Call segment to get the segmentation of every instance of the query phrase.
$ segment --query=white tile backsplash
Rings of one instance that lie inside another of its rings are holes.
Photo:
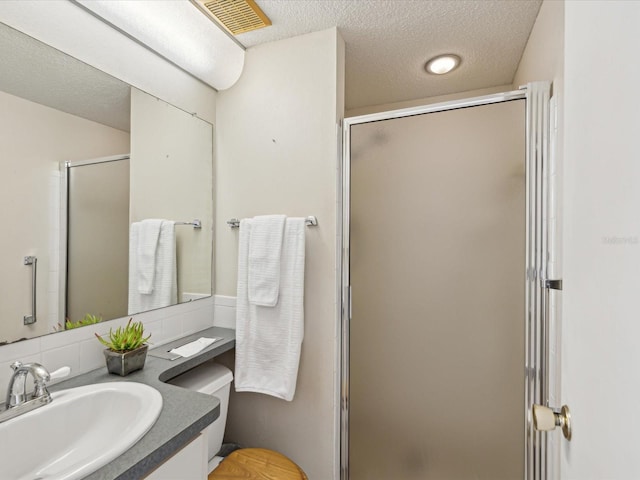
[[[236,297],[224,296],[217,296],[215,298],[213,318],[214,318],[214,325],[219,327],[235,329],[236,327]]]
[[[101,367],[105,365],[104,353],[105,347],[95,339],[88,339],[90,340],[85,340],[79,343],[79,367],[76,373],[84,373]]]
[[[162,320],[162,329],[165,340],[170,341],[169,339],[172,339],[180,337],[183,331],[182,321],[182,317],[178,315],[175,316],[167,317]]]
[[[71,377],[104,366],[103,346],[95,339],[95,332],[105,336],[110,330],[126,324],[130,317],[128,316],[100,324],[84,327],[14,343],[0,347],[0,392],[5,392],[11,373],[9,366],[14,360],[42,363],[50,372],[64,365],[72,367]],[[142,321],[152,336],[153,346],[161,345],[187,334],[208,328],[214,325],[214,296],[205,299],[134,315],[134,321]]]
[[[41,345],[40,338],[34,338],[36,339],[27,340],[13,343],[0,347],[0,363],[10,363],[16,360],[20,360],[24,357],[35,355],[41,353]]]
[[[144,322],[145,331],[145,335],[150,335],[149,343],[152,349],[155,344],[163,343],[162,324],[162,320],[158,320],[154,321]]]
[[[67,366],[71,369],[70,376],[72,376],[78,373],[80,364],[79,351],[77,345],[68,345],[63,347],[47,350],[42,352],[42,364],[45,365],[49,372],[52,372],[62,367]],[[62,378],[57,381],[65,380]],[[51,382],[56,384],[56,381]]]

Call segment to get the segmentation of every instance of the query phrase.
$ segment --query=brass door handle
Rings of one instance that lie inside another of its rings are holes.
[[[561,427],[564,437],[570,441],[572,436],[570,409],[565,405],[558,411],[553,411],[555,409],[535,404],[533,406],[532,412],[534,427],[537,431],[549,431],[553,430],[557,427]]]

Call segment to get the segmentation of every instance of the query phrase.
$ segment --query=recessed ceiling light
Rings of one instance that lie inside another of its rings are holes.
[[[431,74],[440,75],[445,74],[450,72],[459,66],[461,62],[461,58],[459,56],[452,54],[446,54],[437,56],[431,59],[426,63],[424,68],[427,72]]]

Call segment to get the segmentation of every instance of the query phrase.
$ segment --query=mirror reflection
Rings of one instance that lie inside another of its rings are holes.
[[[0,344],[72,328],[98,319],[105,320],[210,296],[211,288],[213,195],[212,188],[212,125],[130,86],[9,27],[0,23],[0,133],[0,157],[3,163],[3,174],[0,178],[0,198],[5,206],[2,215],[4,230],[0,238]],[[201,228],[191,225],[197,218]]]

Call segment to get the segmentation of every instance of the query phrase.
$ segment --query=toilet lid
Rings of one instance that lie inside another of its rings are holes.
[[[222,461],[218,467],[209,475],[208,480],[236,480],[240,478],[248,480],[263,480],[266,478],[276,478],[279,480],[308,480],[306,474],[293,462],[285,456],[277,452],[270,450],[258,448],[247,448],[234,451]]]

